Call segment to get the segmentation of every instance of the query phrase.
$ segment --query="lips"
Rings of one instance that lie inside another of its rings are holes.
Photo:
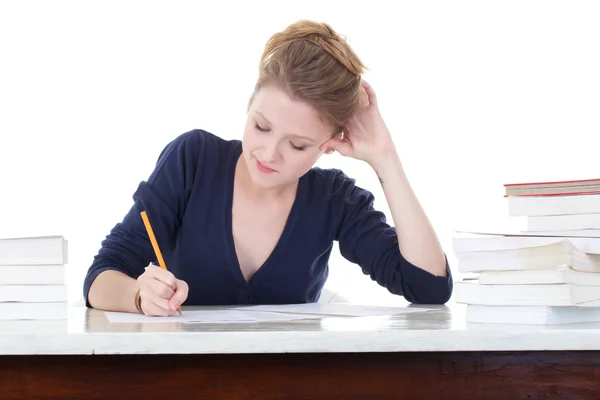
[[[262,164],[258,159],[256,160],[258,169],[262,172],[267,173],[273,173],[278,171],[272,169]]]

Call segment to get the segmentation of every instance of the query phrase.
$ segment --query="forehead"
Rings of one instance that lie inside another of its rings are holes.
[[[324,121],[316,110],[307,103],[294,100],[289,97],[285,92],[273,87],[265,87],[255,94],[254,100],[250,108],[250,113],[255,115],[259,113],[266,119],[269,124],[271,129],[285,135],[298,135],[311,137],[315,140],[326,139],[332,135],[332,128],[328,123]]]

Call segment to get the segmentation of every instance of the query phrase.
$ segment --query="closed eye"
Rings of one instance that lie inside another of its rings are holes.
[[[307,148],[304,146],[296,146],[290,142],[291,145],[293,149],[300,151],[303,151]]]
[[[264,132],[268,132],[268,129],[264,128],[263,128],[257,123],[255,123],[255,129],[257,129],[259,131]]]

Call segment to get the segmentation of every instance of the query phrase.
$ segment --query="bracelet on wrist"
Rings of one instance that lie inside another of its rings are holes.
[[[144,312],[141,306],[141,301],[140,290],[138,289],[135,294],[134,299],[135,306],[137,310],[140,314],[144,314]]]

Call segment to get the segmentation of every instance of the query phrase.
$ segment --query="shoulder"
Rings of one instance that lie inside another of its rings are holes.
[[[369,229],[367,225],[371,224],[373,220],[385,222],[385,216],[374,209],[374,195],[368,190],[358,186],[355,179],[338,169],[330,169],[312,168],[309,173],[309,179],[311,207],[314,211],[318,210],[324,214],[318,216],[324,218],[333,231],[335,240],[348,237],[343,234],[349,229],[360,231],[364,229]]]
[[[235,150],[239,148],[235,140],[227,140],[207,131],[200,129],[194,129],[177,136],[165,145],[160,152],[153,171],[149,179],[150,183],[164,171],[169,174],[179,173],[186,175],[195,176],[199,170],[209,172],[203,167],[219,164],[219,161],[230,158]]]
[[[228,154],[236,147],[239,141],[235,140],[230,140],[224,139],[211,132],[201,129],[194,129],[178,135],[173,139],[167,143],[161,151],[159,157],[159,164],[161,160],[170,159],[178,159],[185,158],[189,160],[193,159],[197,160],[220,156]]]
[[[211,149],[224,148],[232,145],[237,141],[224,139],[211,132],[201,129],[194,129],[178,135],[168,143],[163,151],[172,151],[173,148],[192,147],[201,150],[206,148]]]
[[[331,168],[325,169],[317,167],[313,167],[308,174],[308,178],[310,183],[311,191],[315,195],[322,199],[326,199],[331,203],[335,205],[340,205],[344,203],[359,201],[364,201],[373,202],[373,197],[372,193],[356,184],[356,179],[349,176],[340,169]]]
[[[319,167],[313,167],[308,171],[307,176],[311,184],[311,188],[316,191],[325,194],[329,194],[333,191],[338,190],[349,185],[354,185],[355,180],[347,176],[342,170],[331,168],[324,169]]]

